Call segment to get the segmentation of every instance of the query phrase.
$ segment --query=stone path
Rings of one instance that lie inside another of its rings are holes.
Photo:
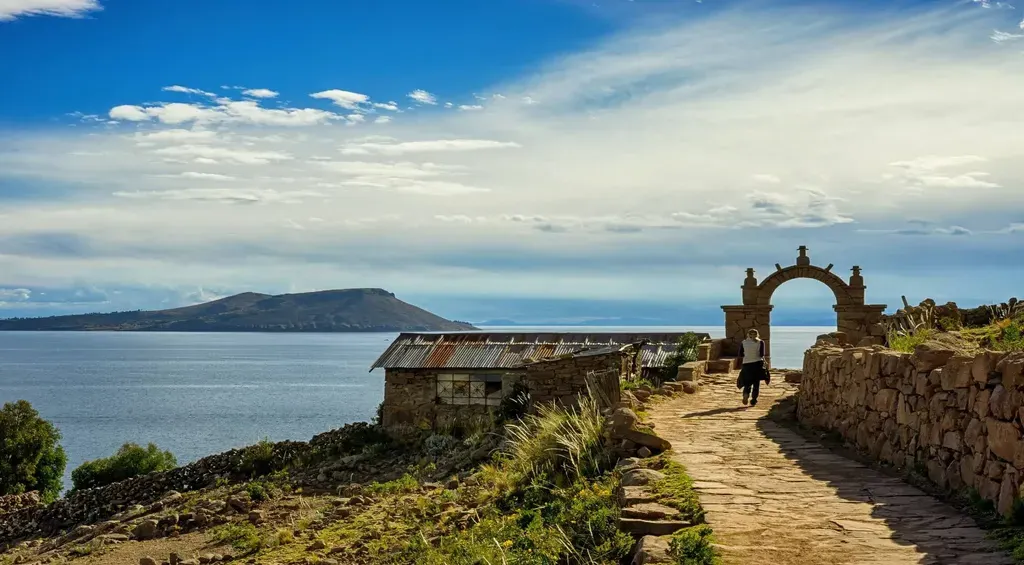
[[[758,407],[742,407],[734,377],[722,376],[703,386],[701,392],[658,404],[650,413],[658,434],[671,441],[676,460],[685,465],[695,481],[709,522],[715,531],[725,565],[855,564],[859,565],[908,564],[1011,565],[1014,561],[996,548],[970,518],[908,484],[836,454],[767,419],[767,410],[777,399],[794,391],[793,386],[778,382],[763,388]]]

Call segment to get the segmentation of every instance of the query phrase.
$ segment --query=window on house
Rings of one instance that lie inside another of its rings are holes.
[[[437,395],[441,404],[462,405],[477,405],[496,406],[500,405],[502,394],[502,374],[437,374]]]

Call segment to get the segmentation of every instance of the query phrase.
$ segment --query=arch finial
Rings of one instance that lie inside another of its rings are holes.
[[[808,248],[806,245],[800,245],[798,248],[799,255],[796,261],[796,265],[801,266],[810,266],[810,259],[807,254]]]

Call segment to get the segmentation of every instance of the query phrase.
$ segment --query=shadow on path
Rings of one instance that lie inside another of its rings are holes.
[[[725,564],[905,565],[916,564],[1013,565],[1013,561],[990,541],[970,517],[905,482],[840,455],[769,418],[767,408],[794,391],[792,386],[774,386],[762,390],[762,404],[752,408],[741,406],[736,388],[717,382],[703,388],[701,393],[656,406],[650,415],[658,433],[673,443],[674,458],[687,467],[718,539]]]

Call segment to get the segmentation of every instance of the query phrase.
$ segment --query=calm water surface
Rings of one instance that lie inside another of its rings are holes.
[[[0,403],[24,399],[60,428],[68,458],[66,485],[71,471],[84,461],[112,454],[123,442],[154,443],[175,453],[180,464],[266,438],[302,440],[351,422],[369,420],[383,397],[383,371],[368,372],[368,368],[397,334],[367,333],[328,334],[122,333],[0,332]],[[773,327],[773,364],[778,367],[800,367],[804,350],[812,344],[815,336],[835,328]],[[703,331],[719,337],[722,328],[547,328],[554,331]]]

